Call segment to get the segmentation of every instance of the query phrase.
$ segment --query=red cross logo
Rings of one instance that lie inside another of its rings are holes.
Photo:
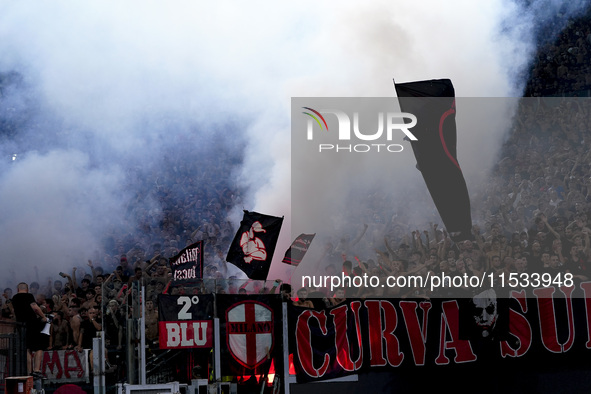
[[[273,312],[270,307],[262,303],[251,300],[249,300],[235,304],[226,311],[226,323],[227,341],[228,347],[232,355],[239,363],[248,368],[253,369],[267,359],[267,355],[271,352],[273,345]]]

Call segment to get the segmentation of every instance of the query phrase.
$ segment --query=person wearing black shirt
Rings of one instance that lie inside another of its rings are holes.
[[[84,349],[90,349],[89,354],[89,360],[93,360],[93,338],[95,338],[98,331],[102,331],[102,320],[98,316],[98,310],[92,306],[88,311],[87,318],[83,319],[80,325],[80,332],[77,344],[78,344],[75,349],[80,352]],[[92,372],[92,361],[90,364]]]
[[[36,378],[42,378],[41,368],[41,364],[43,357],[43,351],[47,346],[47,341],[45,337],[41,332],[48,320],[44,313],[35,300],[34,296],[29,293],[29,288],[27,283],[22,282],[17,285],[17,292],[12,299],[16,321],[24,323],[26,328],[27,364],[28,373],[32,372],[32,376]]]

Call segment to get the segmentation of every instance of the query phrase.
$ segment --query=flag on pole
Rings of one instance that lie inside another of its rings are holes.
[[[472,222],[469,196],[465,180],[456,156],[456,125],[455,118],[456,110],[455,93],[452,83],[449,79],[423,81],[395,84],[401,110],[415,115],[417,119],[417,125],[412,128],[412,133],[418,140],[410,142],[417,162],[417,168],[420,170],[434,203],[449,234],[456,241],[471,239]]]
[[[310,246],[310,245],[316,234],[300,234],[293,242],[286,252],[285,256],[282,262],[290,265],[297,266],[303,259]]]
[[[276,245],[283,220],[283,217],[275,217],[245,210],[243,219],[231,245],[226,258],[227,261],[235,265],[244,272],[250,279],[259,280],[266,280]]]
[[[172,280],[173,284],[191,282],[203,278],[203,241],[199,241],[186,247],[175,256],[170,259],[170,266],[172,270]]]

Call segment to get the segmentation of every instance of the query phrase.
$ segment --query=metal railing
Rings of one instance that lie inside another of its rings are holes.
[[[4,394],[5,386],[5,378],[13,376],[21,376],[26,374],[26,367],[27,359],[25,339],[25,327],[21,324],[10,321],[0,320],[0,394]]]
[[[142,290],[141,283],[133,282],[127,295],[123,297],[119,306],[122,316],[123,330],[124,334],[122,348],[109,350],[109,358],[116,368],[115,372],[111,371],[107,381],[108,390],[113,388],[116,383],[124,382],[134,384],[141,383],[141,371],[145,371],[145,379],[147,383],[161,383],[173,380],[188,380],[192,378],[208,379],[211,364],[210,355],[200,350],[181,350],[172,351],[159,349],[155,342],[143,345],[141,341],[141,321],[145,300],[156,301],[157,292]],[[4,394],[5,378],[27,375],[27,357],[24,325],[12,321],[0,320],[0,394]],[[259,281],[239,279],[202,279],[189,284],[168,286],[168,294],[179,294],[258,294],[279,293],[279,283],[272,281]],[[107,310],[108,298],[104,298],[100,309],[103,313]],[[148,349],[142,355],[141,349]],[[145,357],[143,364],[140,360]],[[105,316],[101,313],[103,320]]]

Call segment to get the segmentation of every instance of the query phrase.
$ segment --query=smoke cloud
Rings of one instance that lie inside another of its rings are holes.
[[[584,3],[569,2],[567,7],[553,1],[528,2],[526,6],[503,0],[480,2],[465,0],[442,2],[433,0],[416,4],[402,1],[338,2],[304,1],[292,4],[265,1],[209,3],[185,1],[167,3],[160,1],[107,1],[39,3],[0,1],[0,71],[2,78],[0,105],[2,128],[0,139],[0,242],[2,271],[16,271],[7,281],[29,279],[35,265],[40,269],[40,279],[83,263],[104,246],[104,238],[113,233],[133,233],[141,225],[162,221],[164,212],[152,189],[183,202],[184,187],[170,182],[167,174],[184,174],[177,159],[202,165],[202,169],[223,168],[223,173],[185,174],[193,182],[212,182],[245,191],[228,218],[237,226],[242,208],[286,217],[276,256],[277,260],[296,234],[290,234],[290,96],[394,96],[392,78],[401,81],[436,78],[452,78],[458,96],[504,97],[520,95],[528,63],[534,50],[540,22],[552,20],[557,12],[573,14],[581,10]],[[468,178],[481,176],[495,159],[506,125],[492,131],[484,129],[464,139],[460,128],[459,158],[462,165],[473,169]],[[488,157],[463,156],[476,144],[489,144]],[[280,264],[274,264],[270,275],[284,276]],[[347,193],[346,183],[333,185]]]

